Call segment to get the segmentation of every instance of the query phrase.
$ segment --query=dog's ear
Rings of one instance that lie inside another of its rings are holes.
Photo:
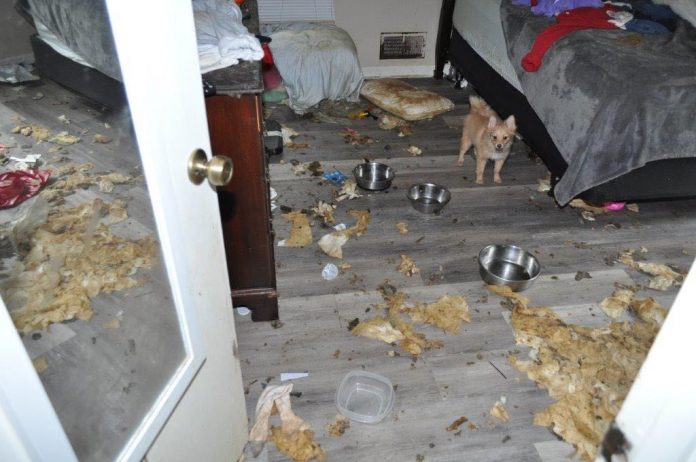
[[[510,115],[505,121],[506,126],[510,129],[513,130],[517,129],[516,125],[516,121],[514,115]]]
[[[496,117],[492,116],[490,116],[488,123],[488,128],[490,129],[494,129],[497,125],[497,121]]]

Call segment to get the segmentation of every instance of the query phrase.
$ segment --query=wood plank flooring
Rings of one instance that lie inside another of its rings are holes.
[[[559,208],[547,194],[537,192],[537,179],[548,175],[544,166],[529,156],[529,149],[519,141],[502,173],[504,184],[493,185],[490,165],[483,186],[473,184],[474,160],[468,156],[464,168],[455,166],[460,131],[447,125],[467,112],[467,92],[452,89],[449,83],[417,78],[412,83],[447,96],[457,104],[453,112],[414,124],[412,136],[400,138],[395,131],[380,130],[373,119],[354,121],[349,126],[379,141],[366,147],[345,144],[340,135],[344,125],[314,122],[311,117],[298,117],[281,105],[270,109],[271,117],[301,133],[294,141],[311,144],[308,149],[289,150],[271,159],[271,181],[278,194],[277,204],[298,210],[311,208],[317,200],[332,201],[336,188],[319,178],[291,173],[290,162],[320,161],[326,171],[336,168],[347,174],[365,157],[389,163],[398,173],[391,189],[339,203],[335,216],[350,225],[347,208],[370,209],[372,220],[366,233],[343,246],[344,260],[353,266],[329,282],[320,277],[324,264],[339,262],[323,254],[316,244],[300,249],[275,247],[282,327],[276,329],[266,323],[252,323],[248,317],[236,315],[240,351],[249,415],[253,418],[256,401],[265,383],[278,384],[281,372],[309,372],[309,378],[294,380],[294,410],[311,424],[330,461],[555,461],[572,459],[573,449],[546,429],[532,425],[533,413],[552,403],[546,392],[508,365],[506,358],[511,351],[526,350],[515,345],[506,310],[497,296],[488,296],[479,278],[476,257],[482,247],[491,243],[515,243],[534,252],[541,260],[543,275],[526,294],[534,303],[552,306],[566,321],[595,326],[608,322],[597,304],[613,291],[614,283],[645,283],[647,278],[619,264],[608,265],[606,261],[624,249],[646,247],[648,260],[689,267],[696,253],[695,200],[641,203],[639,213],[624,211],[597,216],[596,222],[583,221],[578,210]],[[447,335],[432,327],[420,328],[431,339],[444,341],[444,348],[426,351],[416,362],[409,355],[387,356],[393,346],[353,335],[346,329],[349,320],[374,316],[374,304],[382,301],[376,289],[386,278],[416,301],[430,302],[445,294],[462,294],[469,300],[472,320],[459,335]],[[389,377],[396,387],[396,408],[384,422],[374,425],[353,423],[342,437],[329,437],[325,426],[336,419],[335,394],[340,380],[349,370],[369,370]],[[452,191],[452,200],[439,216],[425,216],[413,210],[404,195],[409,184],[434,180]],[[422,271],[409,279],[395,270],[400,254],[410,255]],[[502,423],[488,416],[489,408],[502,396],[506,396],[510,422]],[[277,241],[286,238],[290,228],[277,208],[273,222]],[[459,435],[444,429],[459,416],[467,416],[478,427],[473,430],[464,425]],[[648,292],[669,307],[677,292],[673,289],[665,293]],[[422,157],[412,157],[404,150],[411,144],[423,149]],[[312,227],[315,241],[329,230],[317,223]],[[409,234],[400,235],[394,227],[400,220],[408,223]],[[575,281],[576,271],[588,271],[593,278]],[[269,460],[286,460],[271,446]]]
[[[311,207],[319,199],[330,201],[336,188],[318,178],[292,174],[290,161],[320,161],[326,170],[337,168],[347,174],[364,157],[387,161],[398,173],[390,190],[339,203],[336,218],[349,224],[348,208],[369,208],[373,217],[367,232],[344,245],[344,260],[353,266],[329,282],[320,276],[324,264],[335,261],[313,245],[302,249],[275,247],[282,326],[276,329],[267,323],[252,323],[248,317],[235,316],[250,418],[264,383],[278,384],[280,372],[309,372],[309,377],[295,381],[294,410],[312,425],[318,440],[332,461],[408,461],[424,455],[424,461],[567,461],[574,451],[546,429],[532,425],[533,413],[551,402],[546,393],[509,366],[505,357],[512,351],[527,351],[515,345],[506,309],[482,287],[475,258],[481,247],[492,242],[512,242],[534,251],[542,261],[543,275],[527,293],[534,303],[551,305],[566,321],[598,326],[607,321],[597,304],[613,290],[614,283],[647,282],[647,278],[618,264],[610,266],[604,261],[625,248],[646,246],[648,260],[689,267],[696,253],[695,200],[643,203],[639,213],[624,211],[598,216],[595,222],[584,221],[577,210],[558,207],[545,193],[536,192],[536,181],[547,173],[520,142],[503,171],[504,185],[492,185],[490,166],[483,187],[473,184],[473,160],[468,157],[463,168],[455,166],[460,131],[447,125],[467,112],[467,92],[451,89],[448,83],[423,79],[412,82],[450,97],[458,106],[449,114],[415,124],[413,136],[400,138],[395,131],[381,131],[372,119],[353,121],[349,126],[380,141],[368,146],[350,146],[341,139],[342,126],[296,116],[283,106],[272,107],[272,117],[302,133],[295,141],[310,144],[308,149],[291,150],[271,159],[271,181],[278,194],[277,204],[298,209]],[[113,419],[111,428],[92,428],[84,390],[97,390],[95,397],[105,397],[112,416],[138,415],[134,408],[143,409],[149,393],[156,388],[153,358],[176,351],[176,344],[166,342],[171,322],[149,322],[161,318],[162,275],[154,271],[151,278],[161,289],[128,292],[149,299],[150,308],[133,310],[131,300],[116,295],[100,298],[94,320],[57,325],[40,339],[24,338],[32,357],[47,355],[50,368],[41,376],[60,412],[64,412],[87,460],[108,458],[128,432]],[[125,117],[95,107],[52,83],[37,86],[17,87],[1,86],[0,139],[7,142],[15,115],[57,131],[65,128],[56,118],[63,114],[90,133],[101,130],[108,121],[114,141],[106,146],[83,142],[62,152],[76,162],[93,161],[97,169],[138,174],[137,154]],[[386,279],[407,292],[413,300],[429,302],[445,294],[463,294],[470,303],[472,320],[459,335],[446,335],[434,328],[421,328],[431,339],[444,341],[443,349],[426,351],[416,362],[407,355],[388,357],[391,345],[351,335],[346,328],[350,319],[371,317],[381,299],[375,288]],[[329,437],[325,425],[336,420],[335,391],[345,373],[358,368],[387,375],[397,387],[394,412],[382,423],[371,425],[353,423],[342,438]],[[440,216],[424,216],[412,209],[403,194],[410,184],[427,180],[442,183],[452,190],[452,200]],[[152,232],[154,227],[144,184],[117,188],[117,196],[126,199],[133,224],[123,232]],[[411,256],[422,271],[409,279],[395,270],[401,253]],[[503,395],[512,420],[502,423],[489,418],[488,409]],[[289,226],[276,209],[273,223],[277,241],[288,236]],[[459,416],[467,416],[478,428],[463,426],[460,435],[444,429]],[[101,327],[123,309],[126,317],[116,333]],[[76,376],[88,376],[89,382],[64,380],[59,371],[68,363]],[[80,202],[96,196],[113,199],[92,189],[78,192],[70,201]],[[669,306],[677,293],[675,289],[663,293],[645,292]],[[49,145],[30,143],[18,152],[48,152]],[[97,452],[81,434],[109,442]],[[423,156],[411,157],[405,150],[411,143],[423,149]],[[400,220],[408,223],[409,233],[401,236],[394,227]],[[315,240],[329,230],[316,223],[313,229]],[[271,461],[286,460],[272,447],[268,447]],[[576,271],[588,271],[593,278],[575,281]],[[129,339],[134,339],[138,350],[131,351]],[[93,363],[74,359],[92,357]]]

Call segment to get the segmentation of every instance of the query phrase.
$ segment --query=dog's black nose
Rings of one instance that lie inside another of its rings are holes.
[[[497,149],[501,149],[503,147],[502,144],[497,144],[496,147]]]

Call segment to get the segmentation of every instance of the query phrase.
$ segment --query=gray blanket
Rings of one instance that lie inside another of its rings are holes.
[[[619,30],[589,30],[573,32],[553,44],[545,56],[538,72],[528,73],[520,65],[521,59],[531,48],[539,32],[555,23],[555,19],[533,16],[528,7],[511,5],[510,0],[504,0],[501,5],[501,18],[510,59],[517,73],[526,97],[544,124],[569,167],[555,188],[555,197],[562,206],[581,192],[625,174],[650,162],[663,159],[696,156],[696,29],[685,21],[680,21],[675,32],[669,35],[645,35]]]
[[[40,21],[68,47],[92,66],[107,75],[117,80],[121,80],[120,70],[106,7],[104,0],[28,0],[32,16]]]

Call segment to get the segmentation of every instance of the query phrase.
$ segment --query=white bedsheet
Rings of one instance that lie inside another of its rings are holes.
[[[453,25],[459,33],[479,55],[487,61],[503,78],[520,91],[522,91],[519,80],[508,57],[506,44],[500,18],[500,5],[502,0],[456,0],[453,16]]]

